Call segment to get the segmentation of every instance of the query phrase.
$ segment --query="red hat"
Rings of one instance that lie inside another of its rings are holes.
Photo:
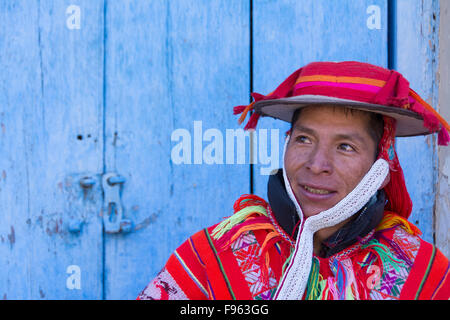
[[[251,93],[254,100],[249,106],[238,106],[233,109],[235,114],[243,113],[238,121],[242,123],[250,109],[255,111],[244,129],[254,129],[260,116],[268,116],[290,122],[294,111],[300,108],[316,104],[331,104],[378,113],[396,119],[396,136],[413,136],[439,132],[438,141],[439,145],[448,145],[450,138],[448,133],[450,127],[446,121],[427,103],[413,90],[409,87],[409,83],[401,74],[396,71],[365,63],[350,61],[345,62],[317,62],[311,63],[299,69],[292,74],[271,93],[265,96],[257,93]]]
[[[268,116],[290,122],[295,110],[308,106],[322,104],[330,104],[382,114],[384,122],[384,132],[378,147],[378,157],[386,160],[390,166],[390,181],[384,189],[386,193],[388,201],[385,209],[396,213],[408,219],[412,209],[412,202],[407,191],[403,174],[395,149],[395,137],[423,135],[439,131],[438,140],[438,145],[448,145],[450,138],[449,134],[450,128],[447,122],[427,103],[414,91],[409,87],[409,83],[399,72],[365,63],[350,61],[347,62],[319,62],[311,63],[299,69],[292,74],[271,93],[265,96],[257,93],[251,93],[255,101],[246,106],[240,106],[234,107],[234,114],[242,113],[238,123],[243,122],[249,111],[254,111],[244,129],[254,129],[260,116]]]

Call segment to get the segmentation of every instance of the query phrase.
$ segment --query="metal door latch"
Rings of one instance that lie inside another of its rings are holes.
[[[123,209],[120,197],[120,188],[125,182],[125,178],[113,172],[103,174],[102,181],[102,185],[104,193],[104,200],[102,212],[103,217],[104,229],[106,233],[130,232],[132,229],[132,224],[131,220],[123,219]]]

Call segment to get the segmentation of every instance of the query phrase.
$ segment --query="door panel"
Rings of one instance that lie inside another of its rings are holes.
[[[225,138],[227,128],[233,129],[237,127],[232,107],[249,99],[249,4],[241,1],[145,1],[109,1],[106,12],[107,23],[106,50],[106,170],[118,172],[126,178],[122,193],[122,202],[126,216],[134,222],[133,231],[127,234],[106,235],[105,252],[106,284],[106,299],[124,298],[133,299],[164,265],[170,253],[190,235],[203,228],[218,222],[221,218],[232,214],[232,205],[239,195],[249,191],[249,170],[247,165],[208,164],[208,145],[217,140],[216,151],[220,152],[220,140]],[[184,129],[190,137],[191,164],[174,162],[170,155],[180,140],[171,134],[178,129]],[[208,133],[219,133],[208,141],[207,129],[217,129]]]
[[[438,1],[412,1],[405,0],[397,2],[396,15],[397,19],[396,56],[396,67],[410,82],[410,86],[426,101],[436,108],[438,100],[437,76],[436,71],[438,63],[436,51],[436,46],[438,34],[438,18],[439,14]],[[423,238],[427,241],[434,243],[434,214],[436,197],[437,165],[437,135],[429,135],[411,138],[399,138],[397,147],[400,162],[404,171],[407,188],[413,201],[413,211],[409,220],[417,225],[423,233]]]
[[[98,215],[101,202],[101,189],[96,185],[89,190],[82,190],[78,180],[85,175],[91,175],[95,180],[102,167],[102,146],[103,142],[102,121],[102,18],[103,10],[101,2],[88,1],[77,1],[83,10],[80,29],[69,29],[66,22],[71,16],[66,14],[67,5],[60,1],[2,1],[0,8],[0,18],[4,24],[0,31],[0,63],[2,70],[0,77],[0,117],[2,131],[0,138],[0,169],[1,175],[0,188],[1,236],[0,251],[2,271],[0,278],[1,297],[9,299],[101,299],[102,285],[102,227]],[[71,275],[79,276],[76,286],[67,282]],[[79,227],[81,231],[69,232],[69,226],[73,231]]]
[[[261,117],[257,131],[242,138],[232,107],[248,103],[250,91],[267,94],[296,69],[312,61],[339,60],[359,60],[384,66],[388,65],[388,0],[280,0],[225,0],[203,1],[188,0],[116,1],[19,1],[7,0],[0,3],[0,67],[0,220],[0,297],[7,299],[134,299],[163,266],[170,254],[191,234],[232,214],[234,201],[242,194],[252,192],[267,199],[267,178],[271,169],[280,167],[285,134],[289,124]],[[437,101],[436,50],[439,7],[437,0],[399,0],[394,15],[396,24],[389,26],[395,37],[390,43],[396,68],[409,79],[413,88],[435,106]],[[428,241],[434,241],[434,213],[437,155],[435,135],[398,141],[398,151],[414,206],[411,221],[418,224]],[[126,179],[119,186],[124,218],[133,221],[127,232],[105,233],[102,220],[108,212],[104,205],[105,194],[101,177],[110,171]]]

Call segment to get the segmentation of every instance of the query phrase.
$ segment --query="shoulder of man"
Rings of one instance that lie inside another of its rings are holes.
[[[204,242],[202,235],[206,233],[202,230],[194,234],[186,240],[177,248],[172,253],[164,266],[154,279],[145,287],[143,291],[139,293],[137,300],[201,300],[208,299],[209,294],[207,288],[207,281],[204,270],[205,265],[198,251]]]
[[[401,296],[401,299],[430,300],[445,300],[450,299],[450,283],[449,260],[437,247],[417,236],[419,243],[419,245],[415,259],[407,280],[404,285]]]
[[[395,282],[401,285],[400,299],[413,300],[417,299],[424,300],[429,300],[434,299],[441,300],[450,298],[450,289],[449,260],[441,251],[432,244],[421,238],[419,229],[405,219],[395,215],[387,214],[377,229],[381,234],[383,241],[380,241],[388,247],[394,258],[398,261],[396,270],[390,269],[383,271],[387,275],[382,275],[382,279],[394,279],[397,275],[400,278]],[[401,274],[405,275],[404,280],[400,281]],[[380,288],[384,286],[382,282]]]
[[[216,286],[223,281],[223,263],[231,253],[231,246],[240,236],[252,231],[259,232],[265,229],[270,230],[274,229],[267,214],[267,201],[255,195],[242,195],[233,205],[234,213],[229,217],[214,225],[196,232],[178,247],[171,255],[163,268],[138,296],[137,299],[157,299],[165,300],[174,299],[178,300],[187,299],[194,299],[198,300],[211,298],[213,294],[211,286],[211,281]],[[220,292],[228,292],[226,283],[222,283],[224,287]],[[236,242],[245,243],[240,241]]]

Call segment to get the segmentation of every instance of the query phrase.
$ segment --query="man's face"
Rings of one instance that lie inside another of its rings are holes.
[[[285,158],[285,165],[286,173],[294,193],[299,202],[305,217],[312,216],[330,208],[335,205],[354,189],[371,167],[374,162],[374,155],[377,147],[375,142],[368,132],[367,127],[369,123],[369,113],[355,111],[349,112],[340,107],[324,106],[315,106],[303,109],[300,116],[293,126],[289,143],[287,147]]]

